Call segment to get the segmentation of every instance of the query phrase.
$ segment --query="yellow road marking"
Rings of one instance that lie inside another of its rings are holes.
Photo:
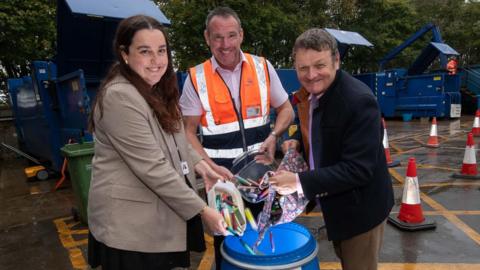
[[[456,172],[460,170],[457,169],[453,169],[453,168],[437,166],[433,165],[423,164],[417,164],[417,168],[432,169],[438,169],[450,171],[454,171]]]
[[[395,170],[393,168],[389,168],[388,170],[392,177],[400,183],[403,184],[404,180],[403,180],[401,175]]]
[[[87,269],[87,265],[82,253],[80,249],[78,248],[72,248],[70,249],[69,250],[69,257],[73,267],[75,268],[73,269]]]
[[[425,145],[425,142],[421,141],[421,140],[415,137],[416,138],[412,138],[413,140],[418,142],[419,143],[423,145]]]
[[[478,181],[470,181],[452,180],[452,182],[444,182],[434,183],[436,182],[426,183],[420,184],[420,187],[433,187],[454,186],[480,186],[480,182]],[[389,168],[389,171],[392,177],[396,180],[401,184],[403,184],[403,178],[397,171],[392,168]],[[417,168],[419,167],[417,164]],[[396,186],[396,184],[393,185]],[[426,167],[421,167],[424,168]]]
[[[423,211],[423,214],[427,216],[434,216],[450,214],[457,215],[480,215],[480,210],[443,210],[441,211]],[[321,212],[312,212],[307,215],[303,213],[299,216],[302,217],[321,217],[323,216]],[[393,211],[390,213],[394,214],[398,213],[398,211]]]
[[[320,269],[331,270],[337,270],[337,269],[341,270],[341,264],[337,262],[321,262],[319,263]]]
[[[451,263],[378,263],[379,270],[479,270],[480,264]],[[324,270],[341,270],[341,266],[340,263],[332,262],[322,262],[318,265],[320,265],[320,269]]]
[[[423,149],[423,147],[421,146],[419,147],[417,147],[406,150],[400,153],[397,154],[405,154],[417,151],[418,150]]]
[[[434,216],[450,214],[457,215],[480,215],[480,210],[457,210],[449,211],[451,210],[448,210],[444,211],[423,211],[423,214],[427,216]],[[391,213],[393,214],[398,213],[398,211],[396,212],[392,211]]]
[[[470,181],[472,182],[464,181],[461,181],[457,182],[452,182],[430,183],[425,183],[420,185],[420,187],[436,187],[453,186],[480,186],[480,182],[476,182]]]
[[[461,220],[454,214],[449,211],[440,204],[424,193],[420,191],[420,195],[422,200],[435,210],[440,212],[444,211],[445,213],[442,215],[446,218],[451,222],[458,228],[461,230],[469,237],[478,244],[480,245],[480,234],[474,230]],[[394,178],[399,182],[403,183],[402,178],[398,172],[392,168],[390,168],[389,171]]]
[[[479,269],[480,264],[453,263],[379,263],[379,270],[472,270]]]
[[[400,148],[394,143],[389,143],[389,148],[393,148],[396,152],[401,152],[404,151]]]
[[[73,236],[74,234],[77,235],[87,235],[89,231],[88,229],[81,229],[79,230],[71,230],[70,232]]]
[[[88,243],[88,239],[83,239],[79,241],[75,241],[72,236],[69,226],[65,222],[65,220],[70,218],[61,218],[54,220],[57,230],[59,234],[59,238],[63,246],[67,249],[69,253],[69,257],[73,267],[76,269],[87,269],[87,264],[80,249],[76,246],[86,245]]]
[[[214,255],[213,238],[207,234],[204,234],[204,236],[206,244],[206,250],[204,253],[197,269],[200,270],[211,270],[213,262],[214,262]]]
[[[425,133],[428,132],[427,130],[426,132],[422,132],[414,133],[406,135],[400,136],[395,136],[390,137],[390,141],[395,141],[406,140],[415,137],[424,136]]]
[[[304,213],[302,213],[298,216],[303,217],[321,217],[324,215],[320,212],[311,212],[308,214],[307,214],[303,212]]]
[[[421,192],[420,196],[424,201],[434,209],[438,211],[448,211],[443,215],[451,222],[466,234],[479,245],[480,245],[480,234],[473,229],[461,220],[455,215],[451,213],[447,213],[449,211],[440,204],[422,192]]]

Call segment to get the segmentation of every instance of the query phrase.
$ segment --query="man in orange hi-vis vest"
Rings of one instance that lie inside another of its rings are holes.
[[[273,158],[277,139],[288,127],[293,120],[294,114],[286,92],[283,87],[274,68],[265,58],[242,52],[240,48],[243,40],[243,31],[240,20],[236,12],[227,7],[217,7],[207,15],[204,37],[213,56],[204,62],[189,69],[189,75],[186,79],[180,101],[187,137],[194,148],[198,151],[214,170],[226,179],[233,178],[231,170],[233,159],[248,150],[256,150],[267,153],[263,157]],[[219,250],[220,245],[223,241],[223,237],[216,236],[214,243],[215,247],[216,267],[220,270],[221,256]],[[271,130],[269,117],[270,107],[275,108],[276,118],[273,130]],[[261,211],[263,203],[253,205],[246,203],[255,215]],[[197,137],[197,130],[199,126],[202,133],[202,144]]]
[[[446,67],[447,71],[448,69],[449,75],[455,75],[457,71],[457,67],[458,63],[455,57],[452,57],[448,62]]]

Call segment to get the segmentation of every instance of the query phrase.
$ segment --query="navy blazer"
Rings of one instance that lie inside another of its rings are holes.
[[[382,142],[383,136],[380,111],[376,98],[367,86],[347,73],[339,70],[333,83],[319,100],[319,106],[313,111],[312,122],[312,145],[315,170],[298,174],[305,194],[309,200],[319,199],[326,225],[328,240],[345,240],[370,230],[385,220],[394,204],[392,182],[387,168],[385,154]]]

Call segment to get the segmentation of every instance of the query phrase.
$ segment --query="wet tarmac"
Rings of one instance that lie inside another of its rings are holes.
[[[392,158],[401,162],[401,166],[389,168],[394,184],[396,205],[392,211],[393,216],[398,214],[401,201],[408,157],[415,157],[417,166],[418,179],[423,213],[428,220],[435,221],[437,226],[434,230],[411,232],[402,231],[387,223],[383,247],[380,257],[380,269],[427,270],[439,270],[448,269],[467,270],[480,269],[480,180],[459,179],[450,177],[454,173],[458,173],[462,165],[467,135],[472,126],[473,116],[465,116],[458,120],[438,120],[439,148],[429,148],[425,147],[430,131],[430,122],[426,119],[415,119],[409,122],[398,120],[387,120],[387,128]],[[68,181],[58,191],[52,191],[58,178],[40,182],[27,179],[22,171],[29,163],[4,149],[0,149],[0,270],[18,269],[88,269],[86,251],[88,227],[74,220],[71,207],[75,207],[75,197]],[[306,226],[316,238],[319,246],[318,257],[321,269],[342,269],[330,243],[326,239],[325,229],[321,229],[323,224],[321,213],[316,212],[308,215],[302,215],[295,221]],[[211,236],[206,235],[208,247],[206,252],[192,254],[192,269],[213,269],[214,262]],[[0,141],[15,145],[14,129],[10,121],[0,122]],[[480,138],[476,138],[476,149],[480,149]]]

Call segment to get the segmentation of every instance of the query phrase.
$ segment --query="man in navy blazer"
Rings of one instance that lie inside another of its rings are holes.
[[[327,230],[328,239],[332,241],[337,255],[340,259],[343,269],[368,270],[377,269],[378,256],[383,238],[385,221],[393,205],[393,190],[382,143],[383,133],[381,126],[381,117],[377,101],[371,90],[364,84],[339,68],[340,63],[336,40],[326,30],[314,28],[306,31],[297,38],[292,53],[298,78],[302,87],[295,95],[300,122],[300,130],[295,138],[285,142],[284,147],[303,147],[303,152],[310,165],[311,171],[295,174],[288,172],[281,172],[271,179],[271,183],[279,189],[295,189],[312,201],[318,200],[321,205]]]

